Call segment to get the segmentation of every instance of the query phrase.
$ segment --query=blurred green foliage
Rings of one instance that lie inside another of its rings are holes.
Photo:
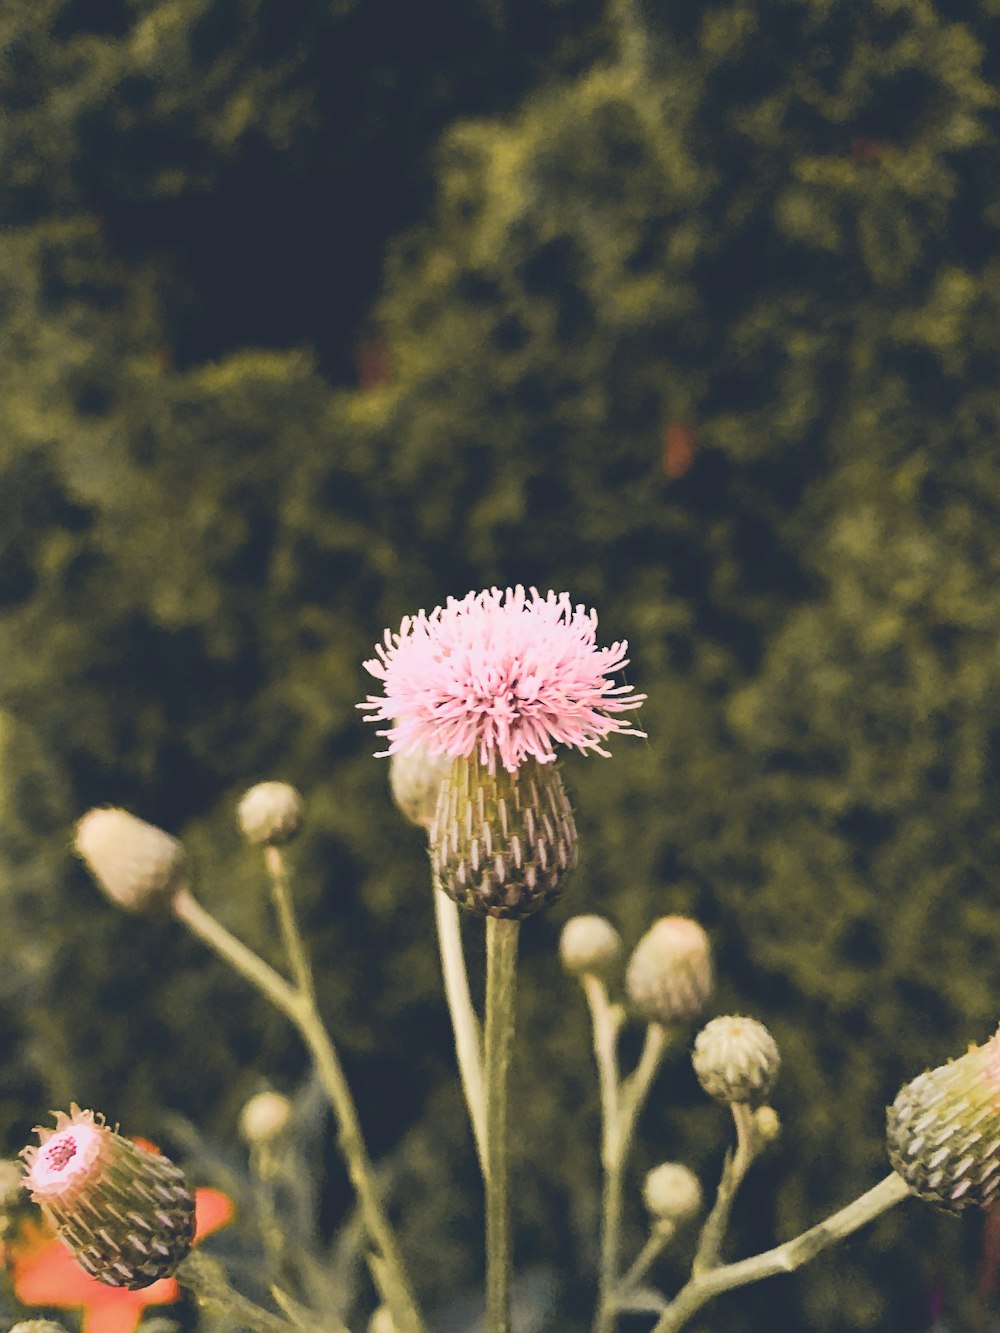
[[[719,951],[719,1010],[750,1011],[772,1027],[785,1058],[776,1100],[786,1132],[737,1207],[734,1253],[808,1225],[883,1174],[882,1113],[902,1080],[986,1037],[996,1019],[1000,593],[998,428],[1000,7],[992,0],[742,0],[703,6],[587,0],[444,0],[433,10],[383,0],[8,0],[0,11],[0,494],[0,1026],[5,1038],[0,1107],[11,1150],[48,1106],[76,1099],[154,1137],[168,1107],[224,1139],[262,1071],[290,1086],[304,1065],[284,1026],[174,927],[114,915],[68,856],[71,822],[91,804],[120,803],[186,837],[206,902],[266,954],[274,949],[258,859],[240,848],[231,811],[242,788],[264,777],[294,781],[310,806],[296,880],[333,1029],[345,1049],[374,1153],[393,1153],[404,1238],[432,1306],[477,1283],[480,1203],[449,1056],[421,838],[398,820],[358,712],[372,642],[405,613],[495,582],[562,588],[599,609],[604,639],[629,638],[649,743],[620,743],[614,761],[567,759],[583,855],[567,904],[526,929],[516,1121],[519,1258],[563,1273],[560,1328],[585,1326],[596,1228],[596,1099],[583,1006],[554,961],[557,927],[572,910],[606,910],[633,944],[654,915],[683,910],[703,920]],[[908,1206],[799,1275],[718,1303],[704,1329],[895,1330],[927,1327],[931,1289],[944,1277],[953,1327],[974,1327],[981,1229]],[[713,1178],[728,1128],[679,1058],[646,1117],[643,1165],[680,1155]],[[330,1163],[331,1217],[347,1193]]]

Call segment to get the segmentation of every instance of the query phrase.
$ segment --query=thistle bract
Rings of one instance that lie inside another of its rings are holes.
[[[194,1238],[195,1200],[180,1169],[165,1156],[142,1148],[110,1129],[99,1116],[72,1106],[69,1113],[55,1113],[55,1129],[38,1127],[39,1143],[21,1151],[26,1168],[24,1185],[86,1272],[108,1286],[139,1289],[173,1273],[189,1251]]]
[[[1000,1030],[989,1041],[948,1064],[923,1073],[901,1089],[887,1115],[887,1149],[892,1166],[919,1197],[950,1211],[961,1211],[971,1206],[988,1207],[997,1201],[1000,1184]]]

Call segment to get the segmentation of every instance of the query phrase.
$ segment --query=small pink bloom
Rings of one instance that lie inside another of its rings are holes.
[[[496,588],[447,601],[445,607],[404,619],[398,633],[387,632],[365,669],[384,684],[384,695],[371,695],[359,707],[369,712],[368,721],[388,721],[392,725],[379,733],[391,742],[379,758],[423,744],[429,752],[455,758],[475,755],[494,773],[497,759],[512,773],[530,756],[542,763],[554,762],[556,744],[607,755],[601,740],[612,734],[645,735],[618,715],[639,707],[646,697],[608,678],[628,664],[625,641],[601,649],[596,646],[597,613],[571,604],[568,593],[542,595],[519,586],[503,590]]]

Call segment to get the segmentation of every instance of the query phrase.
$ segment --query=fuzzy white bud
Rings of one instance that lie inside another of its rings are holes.
[[[646,1207],[655,1219],[679,1225],[693,1218],[700,1212],[702,1205],[702,1189],[697,1177],[688,1167],[680,1163],[668,1162],[655,1167],[646,1176],[643,1187],[643,1196]]]
[[[707,1001],[712,985],[711,953],[707,935],[700,925],[691,919],[669,915],[656,921],[638,943],[628,963],[625,984],[627,994],[633,1008],[645,1021],[666,1024],[686,1021],[698,1014]]]
[[[574,977],[591,974],[602,976],[611,971],[619,960],[622,952],[622,942],[620,934],[610,921],[599,915],[586,914],[576,916],[567,921],[562,930],[559,945],[560,958],[565,971]]]
[[[393,753],[390,758],[389,776],[392,795],[399,809],[409,821],[428,830],[433,820],[442,784],[451,771],[453,760],[446,754],[432,754],[424,744],[417,744],[407,749]]]
[[[288,1125],[292,1110],[291,1103],[287,1097],[275,1091],[264,1091],[251,1097],[244,1105],[240,1113],[239,1126],[242,1137],[251,1146],[261,1146],[271,1142],[279,1136]]]
[[[242,797],[237,808],[238,820],[245,839],[252,845],[279,845],[290,841],[299,831],[303,815],[303,801],[297,790],[289,784],[271,781],[260,783],[250,788]]]
[[[140,912],[166,906],[179,890],[187,886],[186,857],[180,842],[159,828],[140,819],[122,809],[96,808],[84,815],[76,825],[74,847],[87,866],[95,881],[109,899],[126,910]]]

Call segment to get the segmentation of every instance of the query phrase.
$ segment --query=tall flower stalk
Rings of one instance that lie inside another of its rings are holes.
[[[507,1079],[513,1044],[519,923],[556,900],[576,859],[576,826],[555,758],[559,744],[607,755],[601,742],[612,733],[643,735],[625,716],[645,700],[610,677],[628,663],[624,641],[603,650],[596,645],[597,614],[571,603],[568,595],[519,587],[478,592],[404,619],[398,632],[387,631],[366,668],[384,689],[360,705],[371,721],[389,723],[379,734],[390,742],[381,755],[407,759],[406,791],[400,805],[427,828],[434,886],[462,908],[487,919],[485,1033],[482,1049],[453,920],[438,907],[436,911],[446,986],[463,1084],[484,1176],[486,1200],[487,1324],[488,1333],[508,1333],[510,1326],[511,1245],[508,1196]],[[432,816],[425,813],[419,781],[411,788],[415,755],[437,762],[437,799]]]

